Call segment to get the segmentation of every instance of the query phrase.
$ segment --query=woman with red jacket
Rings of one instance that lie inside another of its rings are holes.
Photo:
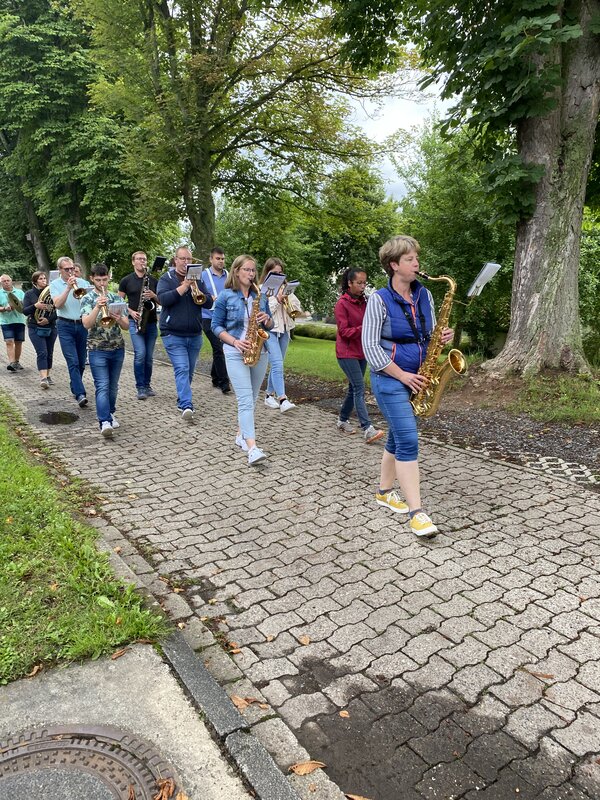
[[[337,325],[336,352],[338,363],[348,379],[349,387],[341,407],[337,426],[340,431],[352,434],[356,432],[349,421],[351,411],[355,408],[366,442],[371,443],[383,437],[384,433],[374,427],[370,420],[364,397],[364,376],[367,364],[362,347],[361,340],[362,326],[367,304],[364,294],[367,283],[366,271],[358,269],[349,269],[342,275],[342,293],[336,304],[334,312]]]

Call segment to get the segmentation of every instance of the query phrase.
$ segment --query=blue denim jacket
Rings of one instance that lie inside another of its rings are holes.
[[[241,290],[225,289],[219,295],[213,308],[213,313],[211,323],[211,330],[217,337],[225,330],[236,338],[240,338],[246,323],[247,314],[245,302]],[[267,298],[261,294],[260,310],[266,312],[271,317]],[[249,296],[253,303],[256,296],[252,291]],[[250,313],[252,308],[249,303]]]

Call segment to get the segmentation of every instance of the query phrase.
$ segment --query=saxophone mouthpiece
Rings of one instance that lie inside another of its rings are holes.
[[[429,280],[430,278],[430,277],[427,273],[420,271],[418,271],[417,274],[420,277]]]

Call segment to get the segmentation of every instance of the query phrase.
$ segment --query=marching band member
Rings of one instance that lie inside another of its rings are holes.
[[[340,431],[351,434],[356,432],[349,421],[350,413],[355,409],[362,429],[365,441],[371,443],[378,440],[384,436],[384,432],[375,428],[370,420],[365,401],[365,393],[364,376],[367,364],[361,343],[361,332],[367,304],[364,294],[367,283],[367,277],[364,270],[356,269],[348,269],[342,276],[342,293],[335,306],[334,313],[337,325],[336,348],[336,356],[339,365],[349,381],[348,389],[340,410],[337,426]]]
[[[228,374],[237,399],[239,427],[235,442],[243,451],[248,452],[248,465],[255,465],[265,460],[267,456],[256,444],[254,417],[254,409],[267,367],[267,353],[263,350],[254,367],[244,363],[244,356],[252,350],[254,343],[247,338],[250,324],[256,324],[257,329],[272,328],[273,322],[271,318],[266,297],[259,294],[258,299],[254,286],[256,275],[256,262],[250,255],[240,255],[234,261],[223,292],[218,297],[213,313],[212,330],[223,342]]]
[[[285,389],[283,363],[290,339],[290,331],[295,325],[295,320],[289,315],[285,295],[285,284],[283,284],[277,294],[268,298],[269,308],[274,322],[271,334],[265,346],[268,353],[270,367],[265,398],[265,405],[270,408],[278,409],[282,412],[286,412],[297,407],[287,397]],[[283,263],[280,259],[272,257],[265,262],[259,281],[260,286],[270,273],[283,274]],[[288,296],[288,301],[301,310],[300,302],[292,294]]]
[[[25,324],[26,318],[11,298],[15,298],[22,304],[24,296],[23,290],[13,287],[12,277],[5,274],[0,276],[0,324],[5,342],[8,360],[7,371],[16,372],[23,369],[20,360],[23,342],[25,338]]]
[[[192,290],[192,282],[186,278],[187,265],[193,263],[191,251],[186,247],[178,247],[174,259],[174,267],[162,275],[158,281],[157,294],[162,309],[160,317],[160,328],[163,344],[173,366],[177,393],[177,405],[184,420],[192,422],[194,418],[194,410],[191,386],[195,367],[202,345],[202,313],[199,306],[211,308],[213,304],[212,298],[202,279],[198,284],[198,288],[205,297],[203,303],[196,303]]]
[[[124,359],[124,341],[121,330],[127,330],[129,326],[128,316],[121,314],[113,314],[107,306],[111,303],[120,302],[121,298],[116,294],[107,291],[109,279],[109,270],[105,264],[95,264],[90,271],[94,288],[86,294],[81,303],[81,317],[84,328],[88,331],[89,362],[95,386],[96,411],[102,437],[112,438],[113,432],[120,425],[114,416],[118,390],[118,383]]]
[[[223,350],[223,343],[212,331],[211,326],[213,309],[202,308],[202,323],[203,331],[209,341],[213,354],[213,360],[211,368],[211,377],[213,386],[220,389],[225,395],[231,391]],[[223,291],[228,274],[225,268],[225,257],[224,250],[220,247],[213,247],[210,254],[209,261],[210,266],[203,271],[203,280],[206,286],[210,288],[213,304],[219,295]]]
[[[158,301],[157,290],[158,280],[148,273],[147,255],[142,251],[136,251],[131,258],[133,270],[120,281],[118,295],[128,300],[129,330],[134,353],[134,361],[133,366],[138,400],[143,400],[156,395],[151,386],[154,350],[158,334],[157,323],[157,311]],[[144,309],[144,303],[154,303],[154,308]],[[143,327],[139,326],[144,315]]]
[[[64,256],[57,259],[57,267],[61,275],[50,284],[50,292],[57,314],[57,329],[60,346],[68,368],[70,381],[70,389],[78,404],[83,409],[87,404],[86,390],[82,380],[87,358],[87,331],[81,322],[81,310],[80,299],[76,295],[90,288],[90,284],[82,278],[76,278],[74,273],[75,269],[73,262],[69,257]]]
[[[427,537],[435,535],[438,529],[421,507],[417,427],[410,399],[411,394],[422,389],[428,380],[417,373],[425,357],[435,323],[435,312],[432,295],[417,279],[420,246],[414,238],[407,236],[396,236],[384,244],[379,251],[380,261],[389,278],[388,286],[375,292],[369,299],[362,332],[362,343],[371,371],[371,385],[379,406],[389,425],[389,432],[381,464],[380,482],[375,501],[397,513],[409,513],[411,530],[417,536]],[[453,338],[453,330],[444,327],[441,339],[444,344]],[[396,478],[406,501],[402,500],[394,487]]]
[[[37,356],[37,367],[40,377],[40,387],[46,391],[53,383],[50,373],[53,363],[53,354],[55,342],[57,337],[56,320],[56,312],[52,303],[40,302],[40,296],[43,290],[47,288],[48,278],[46,272],[36,271],[31,275],[32,288],[25,293],[23,304],[23,311],[27,316],[28,334]]]

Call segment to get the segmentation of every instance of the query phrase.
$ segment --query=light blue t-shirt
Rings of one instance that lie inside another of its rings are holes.
[[[73,296],[72,290],[69,294],[65,303],[60,309],[56,309],[58,318],[73,320],[79,320],[81,317],[80,305],[81,301]],[[67,286],[67,283],[60,277],[50,283],[50,294],[53,299],[61,295]],[[82,278],[77,278],[77,288],[91,288],[91,284]]]
[[[0,313],[0,324],[22,324],[26,323],[26,317],[21,313],[15,310]],[[10,305],[7,292],[3,289],[0,289],[0,307],[6,307]],[[12,293],[22,301],[24,297],[24,292],[20,289],[13,288]]]
[[[217,296],[223,291],[228,274],[226,269],[220,276],[209,267],[203,271],[203,280],[206,286],[212,294]],[[203,306],[202,311],[202,318],[212,320],[213,310],[212,309],[205,309]]]

